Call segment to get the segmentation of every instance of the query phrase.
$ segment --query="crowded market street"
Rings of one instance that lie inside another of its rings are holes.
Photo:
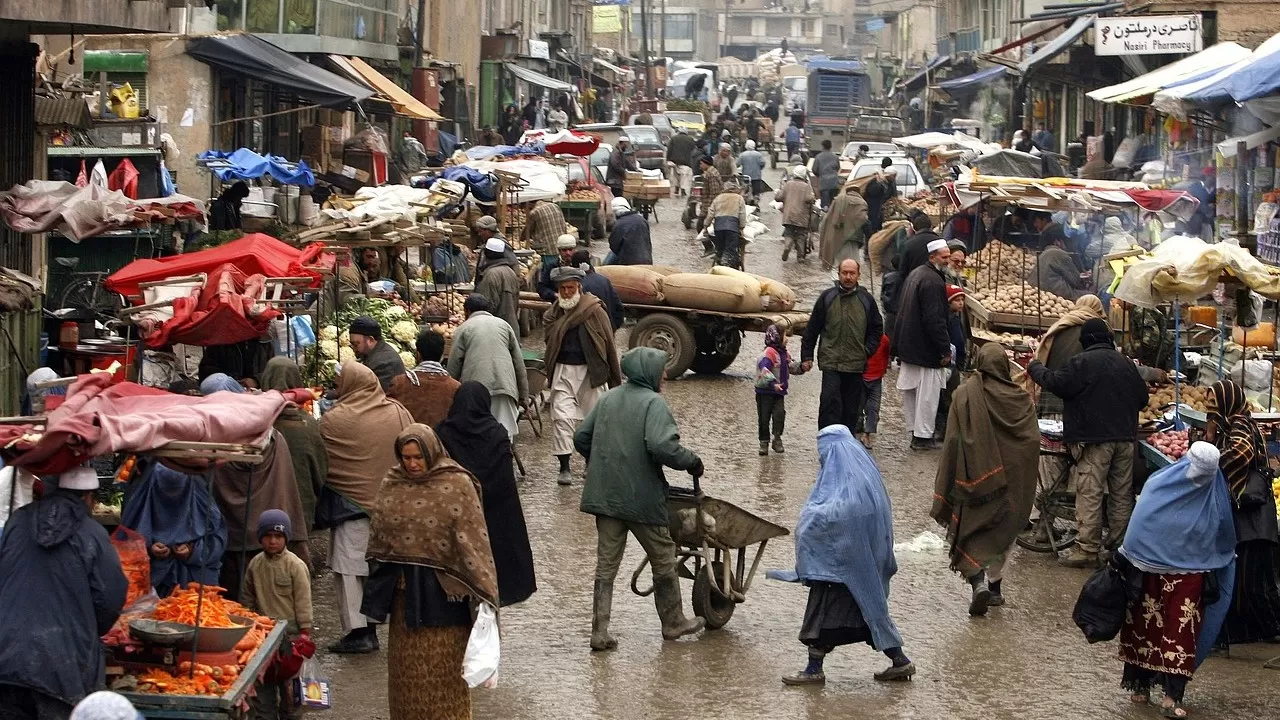
[[[644,552],[630,543],[615,592],[613,630],[620,647],[609,654],[588,652],[595,537],[593,518],[578,511],[582,485],[556,486],[549,439],[535,439],[525,425],[516,446],[530,473],[520,487],[540,588],[529,601],[502,611],[503,653],[498,688],[473,690],[474,716],[519,720],[560,717],[579,719],[729,717],[745,720],[897,717],[991,720],[1054,716],[1144,718],[1151,710],[1134,708],[1117,686],[1116,643],[1087,644],[1071,620],[1072,606],[1089,571],[1061,568],[1046,555],[1016,550],[1004,589],[1008,604],[978,619],[967,616],[967,585],[948,569],[940,528],[928,516],[938,455],[908,451],[898,394],[886,381],[883,424],[874,451],[892,500],[898,571],[889,603],[919,672],[911,683],[876,683],[871,677],[884,659],[863,644],[840,648],[827,659],[825,688],[790,688],[778,679],[804,662],[804,647],[795,639],[804,609],[804,589],[764,578],[765,569],[792,566],[795,553],[790,535],[770,542],[752,586],[727,627],[677,642],[662,642],[650,598],[638,598],[625,586]],[[707,466],[703,491],[791,529],[819,470],[815,444],[818,390],[817,374],[793,379],[784,455],[756,456],[751,375],[760,335],[748,335],[736,363],[723,376],[689,376],[667,383],[664,393],[680,426],[682,443],[699,453]],[[1276,709],[1275,671],[1262,669],[1276,645],[1233,647],[1231,657],[1213,656],[1196,674],[1187,706],[1197,716],[1224,720],[1266,717]],[[335,711],[346,717],[387,718],[386,653],[341,657],[320,651],[321,666],[332,679]],[[815,296],[831,282],[813,257],[803,263],[780,261],[780,240],[774,234],[753,244],[746,267],[789,284],[806,298]],[[672,208],[673,203],[662,202],[653,229],[655,261],[700,270],[708,263]],[[324,576],[314,583],[318,634],[326,642],[339,637],[332,583]],[[688,475],[667,470],[672,485],[689,485]],[[778,228],[777,212],[763,205],[764,222]],[[313,533],[313,545],[327,536]]]

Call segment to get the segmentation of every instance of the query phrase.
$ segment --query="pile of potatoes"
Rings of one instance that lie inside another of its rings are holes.
[[[989,310],[995,312],[1056,318],[1070,310],[1073,306],[1072,302],[1048,292],[1036,289],[1024,283],[1000,285],[993,290],[979,290],[971,294]]]
[[[966,266],[976,268],[975,285],[982,287],[988,287],[1009,284],[1016,284],[1022,281],[1030,271],[1034,269],[1036,258],[1035,253],[1025,252],[1020,248],[993,239],[981,250],[966,260]]]
[[[1163,412],[1162,408],[1173,403],[1175,399],[1175,387],[1171,384],[1154,389],[1151,393],[1148,404],[1140,413],[1139,420],[1143,424],[1161,419]],[[1208,407],[1207,402],[1211,396],[1209,388],[1197,386],[1183,385],[1178,393],[1180,402],[1198,411],[1207,412]]]
[[[989,341],[996,342],[1006,347],[1012,348],[1019,347],[1035,347],[1038,341],[1033,337],[1016,333],[1002,332],[995,332],[990,330],[979,328],[972,328],[972,334],[974,337]]]

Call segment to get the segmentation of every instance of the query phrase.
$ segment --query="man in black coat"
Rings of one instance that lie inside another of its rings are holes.
[[[865,387],[863,376],[867,362],[877,351],[883,334],[883,321],[871,292],[859,285],[860,266],[856,260],[846,259],[839,264],[837,285],[823,292],[815,302],[801,343],[801,372],[808,372],[813,366],[815,350],[822,377],[818,423],[820,429],[835,424],[845,424],[852,433],[856,430],[865,400]]]
[[[921,212],[911,216],[911,221],[914,234],[909,237],[903,247],[901,255],[898,260],[895,269],[902,273],[905,278],[916,268],[927,264],[929,255],[928,245],[939,238],[939,234],[933,229],[931,217]]]
[[[949,313],[945,281],[942,270],[946,267],[950,252],[945,241],[939,238],[929,243],[927,262],[911,271],[902,288],[895,329],[891,334],[891,355],[902,361],[896,388],[901,391],[906,426],[910,428],[912,435],[910,447],[914,450],[931,450],[939,447],[935,434],[935,419],[941,393],[946,384],[954,354],[948,330]]]
[[[557,296],[555,283],[551,279],[551,274],[557,267],[576,265],[572,260],[577,247],[577,239],[574,235],[566,233],[560,235],[556,241],[557,257],[553,260],[543,260],[537,286],[537,291],[540,298],[545,301],[554,302]]]
[[[105,688],[105,664],[100,637],[112,629],[124,605],[129,587],[118,556],[105,529],[89,514],[99,482],[93,468],[81,466],[62,473],[57,486],[39,500],[16,510],[6,524],[0,549],[0,716],[40,720],[69,717],[73,706],[88,694]]]
[[[605,264],[618,265],[653,265],[651,236],[648,223],[640,213],[633,211],[628,201],[623,198],[614,198],[611,205],[615,215],[615,224],[610,234],[609,241],[610,252]]]
[[[1082,325],[1080,340],[1084,349],[1059,370],[1050,370],[1037,360],[1028,366],[1028,374],[1040,387],[1064,399],[1064,440],[1078,460],[1072,471],[1076,489],[1077,545],[1061,564],[1070,567],[1097,567],[1102,548],[1102,516],[1104,495],[1108,496],[1109,546],[1118,546],[1123,539],[1134,504],[1132,475],[1139,414],[1149,400],[1148,388],[1134,364],[1116,350],[1110,328],[1103,319],[1091,318]]]
[[[668,143],[666,160],[674,166],[674,175],[675,187],[677,196],[688,196],[691,191],[695,164],[695,153],[697,145],[694,139],[682,128],[672,137]]]
[[[591,294],[601,300],[610,319],[610,324],[615,331],[621,327],[624,321],[623,306],[610,280],[602,274],[597,273],[591,263],[590,251],[584,248],[574,251],[570,264],[579,267],[585,274],[581,281],[581,291]]]

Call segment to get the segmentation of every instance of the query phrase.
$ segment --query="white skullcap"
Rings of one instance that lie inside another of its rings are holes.
[[[63,472],[58,478],[58,488],[72,490],[87,491],[99,489],[100,485],[96,472],[92,467],[82,465]]]
[[[557,238],[556,245],[557,249],[571,249],[577,247],[577,239],[574,235],[566,233],[567,234],[562,234]]]
[[[1220,452],[1212,443],[1197,441],[1191,445],[1187,455],[1190,461],[1190,467],[1188,474],[1191,479],[1210,477],[1214,476],[1219,466]]]
[[[142,716],[126,698],[114,692],[108,691],[98,691],[87,696],[78,703],[70,715],[70,720],[136,720]]]
[[[631,142],[631,139],[627,136],[623,135],[618,138],[617,142],[620,143],[627,142]]]
[[[928,243],[926,247],[929,254],[932,254],[948,247],[946,240],[939,238]]]
[[[754,150],[756,147],[756,143],[752,140],[747,140],[745,144],[745,150]]]
[[[506,243],[500,238],[494,237],[487,240],[484,247],[485,250],[493,252],[502,253],[506,251]]]
[[[616,197],[611,202],[611,208],[615,214],[619,214],[630,211],[632,209],[628,200],[621,197]]]
[[[808,170],[802,165],[797,165],[792,168],[792,173],[793,177],[803,180],[807,178]]]
[[[727,143],[722,143],[718,146],[720,150],[731,150],[731,146]]]

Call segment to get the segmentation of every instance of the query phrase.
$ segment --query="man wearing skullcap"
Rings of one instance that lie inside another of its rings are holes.
[[[938,237],[927,245],[927,262],[911,271],[904,284],[894,330],[889,333],[891,338],[891,354],[902,361],[896,388],[901,391],[906,426],[911,430],[911,450],[929,450],[939,448],[935,436],[935,421],[939,402],[954,360],[948,328],[948,302],[943,274],[950,252],[945,241]]]
[[[483,273],[475,287],[475,292],[484,296],[490,303],[493,314],[509,323],[519,337],[519,302],[520,282],[519,261],[508,255],[506,242],[501,237],[490,237],[483,247],[484,266]]]

